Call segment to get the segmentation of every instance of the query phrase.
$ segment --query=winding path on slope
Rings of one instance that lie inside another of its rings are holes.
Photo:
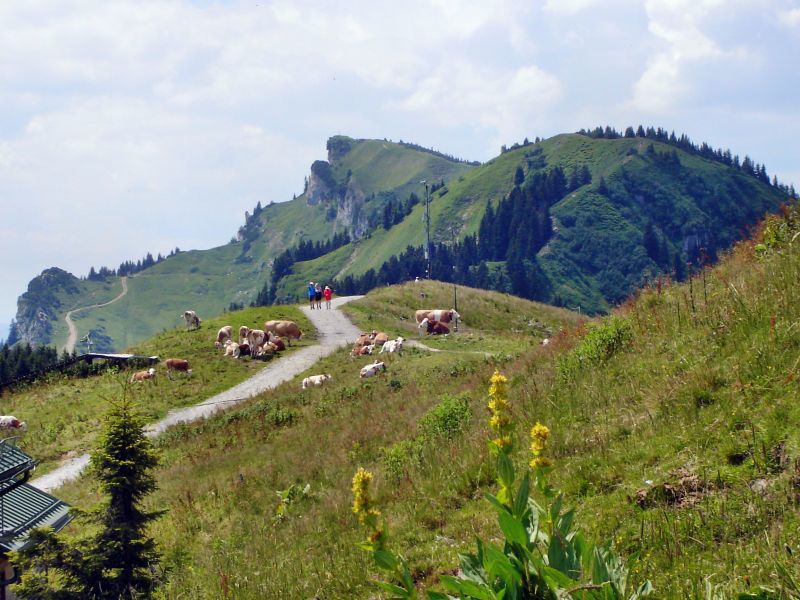
[[[320,359],[353,341],[361,333],[337,307],[363,296],[336,297],[332,302],[333,309],[312,310],[308,307],[301,308],[317,329],[319,343],[273,360],[263,369],[245,381],[196,405],[171,411],[161,420],[148,426],[146,435],[154,438],[172,425],[208,418],[218,411],[234,405],[293,378],[310,367]],[[49,473],[30,482],[34,486],[48,493],[78,476],[89,463],[89,455],[85,454],[67,461]]]
[[[69,333],[65,346],[65,350],[70,354],[73,352],[77,339],[77,330],[71,318],[72,314],[79,311],[102,307],[115,303],[122,298],[128,293],[127,280],[127,275],[120,278],[122,290],[118,296],[107,302],[78,308],[68,311],[65,316],[65,321],[68,327]]]

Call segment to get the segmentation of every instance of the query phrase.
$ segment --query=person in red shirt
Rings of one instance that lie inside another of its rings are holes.
[[[330,310],[331,306],[332,291],[330,287],[326,285],[323,291],[323,295],[326,303],[326,308]]]

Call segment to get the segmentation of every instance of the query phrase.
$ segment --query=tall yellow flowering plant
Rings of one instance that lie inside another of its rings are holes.
[[[458,578],[444,574],[440,580],[448,593],[425,591],[428,600],[507,598],[534,598],[546,600],[576,599],[585,600],[635,600],[651,594],[652,588],[648,580],[633,588],[628,577],[633,559],[623,562],[610,545],[598,546],[585,540],[574,525],[575,509],[563,509],[563,495],[548,485],[547,475],[553,464],[548,454],[549,428],[537,421],[530,433],[530,467],[533,471],[535,484],[542,498],[542,506],[530,494],[530,473],[526,472],[517,486],[517,478],[511,456],[513,448],[513,429],[506,377],[495,370],[490,380],[488,407],[490,413],[489,424],[491,431],[489,445],[496,460],[498,493],[484,495],[498,513],[498,523],[505,539],[501,546],[477,539],[477,553],[462,555]],[[405,561],[384,548],[386,528],[376,525],[380,514],[372,505],[368,491],[371,475],[360,469],[353,481],[354,502],[353,510],[372,533],[362,548],[372,551],[377,566],[392,574],[395,582],[375,582],[396,599],[415,599],[419,596]]]
[[[510,412],[510,404],[508,400],[507,383],[507,378],[496,370],[490,380],[488,408],[490,412],[489,424],[495,436],[490,441],[490,448],[496,453],[510,454],[513,449],[513,427]]]

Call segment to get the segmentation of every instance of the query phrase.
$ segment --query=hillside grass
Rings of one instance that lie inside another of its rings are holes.
[[[199,330],[186,331],[184,326],[163,333],[130,348],[129,352],[146,356],[157,355],[163,360],[171,357],[188,359],[193,371],[192,375],[177,374],[170,380],[162,363],[156,366],[157,376],[152,380],[132,384],[128,381],[134,371],[146,368],[142,367],[119,370],[112,368],[97,375],[81,378],[52,373],[45,379],[4,392],[0,398],[3,414],[12,414],[29,424],[29,430],[21,442],[21,447],[41,462],[38,468],[39,472],[52,470],[60,460],[74,456],[90,449],[102,424],[102,417],[110,402],[127,395],[140,405],[147,420],[154,421],[164,416],[171,409],[195,404],[242,381],[265,366],[261,360],[237,359],[223,356],[223,351],[213,345],[218,330],[222,325],[232,324],[236,336],[240,325],[262,328],[265,320],[280,318],[295,320],[306,334],[301,342],[293,344],[286,352],[313,344],[315,339],[314,329],[304,314],[295,307],[250,308],[205,320]]]
[[[469,549],[475,534],[490,540],[500,533],[482,493],[493,489],[487,452],[484,404],[488,377],[496,367],[509,376],[509,389],[518,436],[517,468],[525,468],[528,428],[538,420],[552,429],[550,451],[555,464],[550,480],[565,491],[568,504],[578,506],[578,521],[592,538],[612,541],[624,555],[641,553],[636,575],[652,580],[659,598],[729,597],[756,585],[768,585],[787,598],[800,569],[794,558],[800,537],[800,434],[795,426],[800,418],[800,308],[796,301],[800,279],[800,239],[796,223],[780,244],[741,243],[718,267],[701,272],[685,285],[656,284],[623,307],[616,318],[599,326],[580,323],[555,336],[549,347],[519,348],[511,333],[508,345],[520,354],[493,358],[473,353],[412,351],[391,359],[386,376],[358,382],[357,367],[371,359],[351,360],[344,351],[326,359],[312,371],[333,373],[329,387],[301,392],[295,381],[206,423],[177,428],[160,442],[166,459],[153,505],[170,511],[154,530],[172,570],[166,597],[374,597],[375,589],[364,583],[375,574],[355,545],[361,536],[350,510],[349,478],[359,465],[374,471],[378,505],[389,522],[392,548],[408,558],[415,580],[434,585],[439,574],[454,572],[457,552]],[[415,305],[402,290],[379,291],[349,309],[363,328],[406,327],[399,317]],[[424,413],[452,397],[463,397],[472,412],[467,424],[447,437],[427,438],[421,432]],[[274,520],[279,491],[294,485],[311,485],[308,498],[299,494],[284,518]],[[504,321],[486,311],[471,316],[465,307],[465,326]],[[87,498],[74,486],[64,492],[67,498]]]
[[[326,358],[298,378],[206,422],[173,428],[159,440],[164,462],[158,474],[160,489],[152,498],[152,506],[169,510],[154,530],[171,571],[166,596],[171,598],[370,597],[369,566],[355,544],[360,534],[350,512],[350,477],[359,464],[382,464],[394,444],[422,436],[421,417],[441,402],[443,393],[464,399],[472,415],[455,430],[447,430],[459,446],[463,436],[481,435],[483,383],[495,367],[537,347],[544,329],[555,330],[579,318],[564,311],[493,293],[462,288],[459,305],[470,311],[459,334],[437,341],[449,346],[442,353],[407,347],[402,355],[379,356],[388,363],[388,374],[361,381],[358,370],[376,357],[351,358],[348,348]],[[391,323],[392,316],[420,306],[414,296],[423,288],[431,302],[441,302],[452,293],[450,286],[426,281],[421,287],[385,289],[347,306],[364,328],[405,334],[404,322]],[[476,493],[474,479],[482,479],[480,460],[466,452],[463,461],[478,468],[476,472],[455,468],[443,478],[459,497]],[[403,472],[416,472],[416,458],[404,466],[400,452],[400,462],[393,460],[393,478],[383,493],[388,501],[396,492],[401,500],[415,485]],[[298,496],[283,519],[275,516],[280,501],[276,492],[310,484],[309,497]],[[435,515],[419,504],[413,514],[429,523],[419,555],[435,547]],[[59,492],[65,499],[89,505],[94,495],[85,485],[71,484]],[[330,373],[334,378],[321,388],[300,390],[301,378],[314,373]],[[543,330],[511,331],[502,324],[535,319]],[[462,348],[459,340],[480,336],[485,344]],[[422,456],[432,452],[429,442],[416,443]],[[454,562],[457,549],[454,545],[441,557]]]

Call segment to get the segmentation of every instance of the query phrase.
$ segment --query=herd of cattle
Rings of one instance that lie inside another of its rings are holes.
[[[290,346],[292,339],[300,340],[303,334],[295,322],[287,320],[271,320],[265,322],[263,330],[253,329],[243,325],[239,329],[239,341],[233,340],[233,326],[227,325],[219,329],[214,345],[217,349],[224,348],[224,355],[236,358],[243,356],[255,357],[274,354],[287,348],[282,338],[285,338]],[[391,341],[386,333],[373,331],[369,333],[362,333],[356,340],[350,355],[355,356],[371,355],[379,348],[378,353],[401,353],[405,339],[401,336]],[[447,324],[460,319],[460,315],[454,310],[436,310],[416,310],[415,317],[421,335],[425,333],[435,335],[448,334],[450,330]],[[27,432],[27,424],[12,416],[0,416],[0,431],[19,432]],[[192,373],[188,359],[170,358],[164,362],[170,379],[173,372]],[[365,379],[386,371],[386,364],[382,361],[376,360],[360,369],[360,378]],[[329,374],[307,376],[302,382],[302,389],[319,386],[333,377]],[[134,372],[129,380],[133,383],[154,379],[157,370],[152,367],[146,370]],[[201,320],[194,310],[187,310],[182,314],[188,329],[200,328]]]
[[[238,339],[234,339],[234,330],[230,324],[219,328],[214,344],[215,348],[224,350],[224,355],[239,358],[243,356],[257,357],[275,354],[284,350],[294,340],[300,340],[303,334],[296,322],[286,320],[271,320],[264,322],[264,329],[252,329],[244,325],[239,328]],[[381,332],[373,331],[369,333],[362,333],[356,340],[351,352],[353,357],[387,353],[401,353],[405,340],[402,336],[390,340],[388,334]],[[449,324],[461,318],[455,310],[433,309],[416,310],[415,317],[420,334],[445,335],[450,332]],[[188,360],[171,358],[165,361],[169,377],[174,372],[192,373]],[[384,361],[376,360],[360,369],[360,378],[365,379],[386,371],[386,365]],[[322,385],[331,378],[331,374],[320,374],[307,377],[302,381],[302,389]],[[187,310],[182,315],[188,329],[201,327],[201,320],[195,311]],[[133,373],[131,382],[143,381],[154,378],[157,371],[153,368]]]

